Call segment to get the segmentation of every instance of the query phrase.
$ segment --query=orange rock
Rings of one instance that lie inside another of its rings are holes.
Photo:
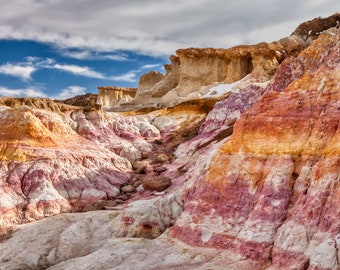
[[[298,56],[298,60],[302,63],[304,72],[296,77],[292,74],[287,74],[288,78],[275,78],[273,84],[280,84],[281,79],[291,81],[284,92],[269,92],[234,125],[234,134],[229,141],[221,150],[227,153],[234,153],[240,151],[262,154],[327,155],[340,155],[338,122],[340,118],[339,106],[340,94],[340,71],[340,62],[337,56],[340,49],[339,36],[339,30],[334,30],[323,34],[307,49]],[[288,68],[290,59],[282,68]],[[328,50],[328,55],[324,56],[324,50]],[[279,70],[281,74],[286,70]]]

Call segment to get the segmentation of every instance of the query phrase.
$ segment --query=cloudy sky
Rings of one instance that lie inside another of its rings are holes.
[[[226,48],[241,44],[252,44],[264,41],[272,41],[289,35],[301,22],[321,16],[325,17],[340,11],[340,0],[196,0],[39,0],[0,0],[1,11],[0,24],[0,96],[27,96],[48,97],[61,99],[85,93],[96,93],[98,85],[112,85],[133,87],[138,85],[139,76],[151,70],[163,71],[163,64],[168,63],[168,58],[177,48],[198,47],[219,47]]]

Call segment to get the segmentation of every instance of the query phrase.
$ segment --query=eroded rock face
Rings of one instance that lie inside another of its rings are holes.
[[[136,95],[137,88],[129,88],[113,86],[101,86],[99,87],[98,88],[98,93],[97,104],[102,105],[103,109],[107,109],[107,110],[119,107],[120,103],[128,102],[129,101],[133,99]]]
[[[25,220],[37,219],[62,212],[81,210],[84,206],[96,201],[118,198],[120,185],[130,179],[131,166],[130,162],[140,157],[142,151],[152,151],[152,145],[145,140],[159,139],[159,131],[144,118],[123,118],[116,114],[103,114],[97,110],[86,111],[78,110],[62,114],[24,106],[13,108],[2,106],[1,111],[1,150],[0,154],[1,172],[1,224],[19,223]]]
[[[19,104],[14,100],[9,104],[15,104],[14,108],[1,106],[0,129],[1,135],[0,164],[1,187],[0,210],[0,225],[5,226],[30,221],[65,212],[81,211],[89,209],[103,208],[111,202],[120,204],[130,198],[134,192],[126,192],[125,186],[133,185],[135,189],[144,182],[138,178],[149,177],[145,173],[152,172],[156,178],[167,169],[160,164],[170,159],[173,148],[186,138],[170,142],[175,145],[168,147],[159,139],[172,140],[172,132],[190,129],[199,125],[204,119],[208,110],[201,107],[204,103],[193,106],[156,111],[146,115],[126,116],[115,113],[105,113],[100,110],[68,107],[69,111],[60,112],[59,107],[67,105],[50,103],[48,109],[44,110]],[[143,167],[133,167],[137,162],[148,164]],[[170,185],[169,180],[166,186],[156,188],[156,190],[164,189]],[[148,166],[154,160],[158,163]],[[56,107],[56,111],[51,110]]]
[[[223,83],[232,83],[238,81],[249,74],[260,77],[264,80],[269,80],[274,74],[280,63],[286,58],[290,56],[295,56],[309,45],[324,30],[337,25],[337,21],[340,21],[338,13],[328,18],[319,18],[301,24],[290,36],[271,43],[260,43],[255,45],[245,46],[237,46],[229,49],[203,48],[194,48],[180,49],[176,51],[176,55],[170,56],[170,64],[164,66],[167,72],[162,80],[160,75],[154,80],[147,79],[148,84],[141,83],[137,90],[136,97],[130,102],[124,106],[116,107],[117,110],[128,110],[145,107],[166,107],[175,105],[187,100],[201,98],[200,88]],[[146,78],[152,78],[156,77],[151,73],[145,74]],[[143,75],[140,80],[144,81]]]
[[[152,92],[151,97],[154,98],[159,98],[163,96],[171,90],[178,86],[180,78],[180,60],[178,56],[173,55],[171,56],[170,57],[170,64],[168,65],[164,65],[165,71],[166,69],[166,74],[162,81],[161,81],[152,87]]]
[[[141,76],[139,82],[138,90],[134,99],[127,103],[123,104],[125,106],[129,105],[130,103],[137,104],[141,104],[148,103],[152,93],[151,89],[152,89],[154,85],[160,82],[165,77],[162,73],[154,71],[151,71]]]
[[[0,218],[0,269],[127,269],[131,268],[144,269],[334,269],[339,269],[340,217],[340,135],[339,123],[340,93],[340,29],[330,28],[304,43],[306,49],[288,53],[292,57],[266,61],[269,44],[262,44],[265,56],[251,54],[252,72],[235,83],[215,84],[198,92],[206,98],[188,101],[174,107],[149,111],[134,111],[119,114],[79,108],[55,109],[53,103],[43,110],[37,102],[31,107],[13,102],[1,103],[0,119],[1,145],[0,158]],[[143,189],[143,183],[152,179],[168,179],[171,184],[162,191]],[[292,46],[292,40],[300,47],[301,37],[280,40],[280,46]],[[99,206],[106,210],[83,213],[58,214],[62,212],[94,210]],[[19,225],[15,224],[51,216],[40,221]],[[176,88],[182,83],[178,79]],[[242,70],[245,65],[237,64]]]
[[[123,104],[122,110],[127,109],[125,108],[132,109],[142,107],[159,107],[160,98],[173,89],[178,85],[179,81],[179,67],[180,63],[178,57],[174,55],[170,57],[171,64],[167,65],[163,65],[166,71],[165,75],[161,73],[157,72],[150,72],[142,76],[141,76],[137,93],[135,97],[131,102],[127,104]]]
[[[178,238],[193,246],[214,247],[231,250],[250,260],[256,261],[260,270],[268,266],[272,269],[305,269],[308,265],[312,268],[335,269],[339,266],[337,262],[338,252],[335,247],[340,235],[339,204],[339,187],[340,163],[338,141],[339,128],[340,82],[339,77],[340,63],[338,55],[340,48],[340,30],[333,28],[324,33],[296,58],[287,60],[282,64],[263,97],[235,123],[233,135],[219,150],[213,158],[207,174],[189,196],[185,211],[170,231],[170,236]],[[298,61],[299,72],[292,73]],[[279,88],[283,83],[289,84],[283,89]]]
[[[305,40],[309,40],[309,43],[320,35],[320,33],[329,28],[335,27],[339,27],[340,17],[340,13],[337,13],[327,18],[317,18],[301,23],[295,30],[292,34],[292,35],[296,35],[300,36]]]

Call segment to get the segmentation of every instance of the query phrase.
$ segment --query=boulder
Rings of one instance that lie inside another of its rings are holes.
[[[135,191],[135,188],[131,185],[126,185],[122,187],[121,186],[121,191],[125,193],[131,193]]]
[[[171,185],[171,179],[167,177],[159,176],[155,176],[151,177],[148,177],[143,180],[143,188],[146,190],[158,191],[162,191],[167,188]]]
[[[162,163],[166,162],[170,160],[170,157],[166,154],[162,153],[160,154],[159,154],[155,160],[156,163]]]

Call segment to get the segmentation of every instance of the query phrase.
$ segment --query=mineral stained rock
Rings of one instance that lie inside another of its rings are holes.
[[[178,238],[191,245],[227,249],[257,263],[257,268],[284,269],[304,269],[309,265],[311,269],[337,269],[339,252],[336,247],[340,236],[340,191],[338,187],[340,178],[339,124],[340,114],[340,68],[340,42],[339,29],[330,29],[323,34],[305,50],[296,57],[285,60],[260,100],[241,116],[234,126],[234,132],[228,141],[221,146],[213,158],[206,176],[195,186],[195,190],[190,194],[184,212],[170,230],[169,236]],[[282,89],[277,86],[289,84]]]
[[[121,113],[104,111],[99,108],[80,108],[46,100],[0,98],[0,269],[256,269],[278,270],[283,269],[340,269],[340,221],[340,31],[337,27],[340,15],[336,14],[326,19],[319,18],[302,24],[289,37],[273,43],[222,49],[187,49],[178,51],[164,77],[159,76],[151,88],[142,90],[153,99],[152,107]],[[164,102],[167,97],[183,95],[187,101],[157,109],[154,102]],[[152,184],[167,183],[161,188],[147,188],[151,178]],[[131,101],[130,106],[140,107]]]

